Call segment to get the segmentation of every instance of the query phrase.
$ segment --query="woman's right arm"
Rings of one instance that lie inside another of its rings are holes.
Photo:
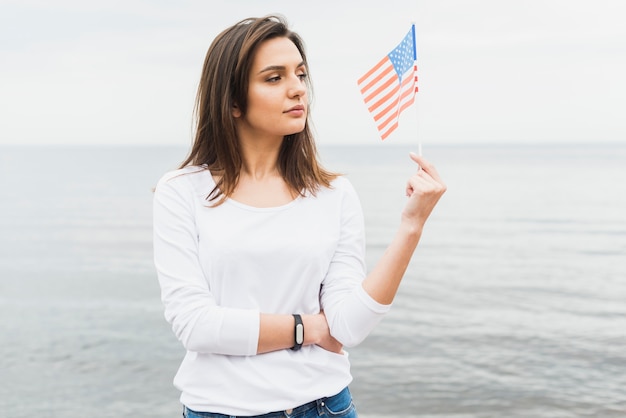
[[[264,314],[255,310],[230,308],[218,306],[209,288],[199,261],[198,236],[195,220],[195,192],[187,175],[176,172],[163,177],[156,187],[153,204],[153,232],[154,260],[161,291],[161,298],[165,308],[165,318],[171,325],[174,333],[188,351],[233,355],[253,355],[292,347],[294,343],[294,319],[292,315]],[[316,344],[330,351],[341,352],[341,346],[330,334],[324,313],[303,316],[305,331],[305,345]]]

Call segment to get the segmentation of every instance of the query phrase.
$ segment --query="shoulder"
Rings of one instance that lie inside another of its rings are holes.
[[[342,225],[363,225],[363,214],[360,200],[356,190],[349,179],[344,176],[339,176],[331,182],[331,188],[325,190],[330,190],[330,192],[334,197],[333,199],[335,208],[339,211],[342,221]]]
[[[331,186],[335,188],[351,187],[351,184],[349,180],[346,176],[342,175],[337,175],[331,182]]]
[[[340,175],[335,178],[331,183],[330,189],[326,189],[342,195],[347,195],[357,197],[357,193],[355,189],[350,181],[347,177]]]
[[[166,172],[159,180],[158,184],[162,184],[179,181],[181,177],[189,175],[197,175],[203,173],[209,173],[209,170],[204,167],[200,166],[187,166],[182,168]]]
[[[167,190],[175,190],[179,193],[205,194],[205,196],[211,191],[215,184],[210,172],[206,167],[198,166],[188,166],[182,168],[166,172],[158,181],[155,191],[157,193]]]
[[[360,210],[360,200],[356,191],[349,179],[344,176],[338,176],[332,180],[329,187],[322,187],[316,195],[317,199],[316,200],[324,202],[332,207],[339,208],[343,211],[349,208]]]

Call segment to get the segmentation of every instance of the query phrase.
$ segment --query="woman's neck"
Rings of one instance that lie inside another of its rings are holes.
[[[283,138],[279,140],[265,141],[258,139],[251,141],[240,141],[241,154],[243,163],[236,188],[230,197],[235,200],[248,205],[258,207],[274,207],[283,205],[292,201],[297,197],[298,193],[294,192],[285,181],[279,171],[278,164],[278,158]]]
[[[241,176],[245,176],[257,180],[261,180],[267,177],[274,177],[279,175],[278,168],[278,157],[280,150],[282,139],[280,143],[276,141],[271,142],[263,141],[242,141],[240,145],[242,158],[243,162]]]

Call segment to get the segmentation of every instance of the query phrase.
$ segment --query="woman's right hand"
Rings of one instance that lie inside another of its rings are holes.
[[[305,345],[310,345],[315,344],[328,351],[339,354],[343,354],[343,345],[330,334],[330,330],[325,315],[323,311],[318,314],[302,316],[304,328]]]

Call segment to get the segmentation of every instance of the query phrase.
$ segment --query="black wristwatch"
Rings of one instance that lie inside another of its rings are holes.
[[[292,314],[295,320],[294,335],[295,344],[291,349],[295,351],[299,350],[301,348],[304,341],[304,328],[302,320],[301,315],[297,314]]]

